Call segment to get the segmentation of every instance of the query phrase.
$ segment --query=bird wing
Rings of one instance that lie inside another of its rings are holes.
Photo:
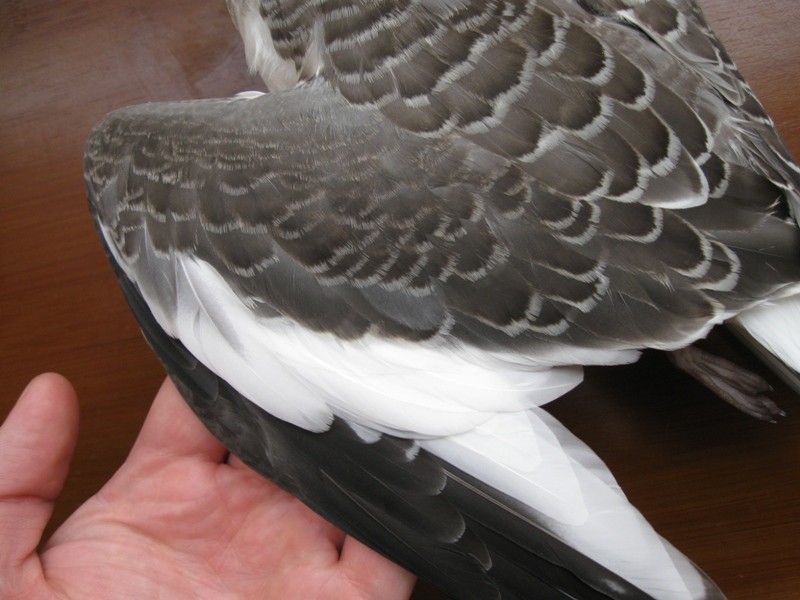
[[[271,56],[251,60],[251,66],[266,76],[267,65],[296,58],[298,73],[310,62],[354,105],[376,108],[398,125],[425,136],[461,135],[514,161],[528,174],[555,191],[579,199],[603,197],[670,207],[698,205],[726,189],[732,170],[753,170],[787,191],[797,206],[798,171],[782,141],[695,3],[684,0],[615,0],[486,2],[474,0],[391,0],[355,5],[345,2],[326,2],[318,7],[306,2],[239,1],[231,4],[252,7],[247,16],[240,14],[239,24],[261,22],[260,35],[270,39]]]
[[[316,332],[328,331],[345,340],[373,336],[440,345],[451,340],[501,353],[525,354],[535,365],[614,363],[633,359],[632,351],[644,347],[670,349],[690,343],[722,319],[773,294],[797,279],[798,231],[775,208],[777,188],[763,177],[741,177],[735,191],[694,208],[674,209],[602,198],[590,201],[557,194],[509,159],[461,136],[421,137],[402,129],[379,112],[353,107],[324,82],[253,99],[137,107],[117,112],[101,125],[87,147],[90,184],[98,190],[101,216],[120,251],[132,257],[189,255],[213,265],[253,314],[263,317],[284,316]],[[175,290],[153,275],[161,305],[174,301]]]
[[[711,29],[697,4],[690,0],[648,0],[642,1],[610,0],[583,0],[582,5],[591,13],[602,18],[610,18],[634,28],[647,36],[649,40],[677,58],[685,65],[693,70],[734,106],[741,107],[752,117],[765,120],[767,116],[725,49]]]
[[[747,283],[749,266],[739,280],[740,261],[759,260],[773,251],[771,238],[787,239],[763,218],[796,218],[800,211],[800,172],[773,125],[693,0],[582,0],[578,2],[490,2],[459,0],[388,1],[368,4],[287,2],[231,1],[229,5],[248,10],[233,11],[245,39],[269,39],[272,54],[249,62],[264,75],[271,62],[294,63],[295,82],[313,75],[323,75],[355,106],[378,110],[397,125],[430,139],[456,135],[514,163],[507,178],[515,182],[519,173],[563,198],[576,198],[575,213],[589,212],[586,202],[598,198],[620,202],[625,213],[634,214],[631,203],[667,208],[697,208],[680,213],[680,218],[737,251],[720,259],[729,265],[731,276],[714,285],[734,290],[739,299],[709,297],[727,308],[704,311],[711,323],[747,308],[747,298],[765,297]],[[779,358],[796,370],[800,357],[782,341],[783,331],[749,318],[747,338],[778,350]],[[716,251],[695,253],[697,274],[722,255]],[[567,221],[573,233],[592,239],[591,218],[581,228]],[[248,35],[246,23],[258,23],[259,34]],[[748,237],[766,241],[756,248]],[[510,196],[518,203],[526,199],[519,194]],[[677,256],[665,248],[662,257]]]
[[[629,505],[610,473],[596,455],[542,410],[525,417],[534,428],[522,432],[507,415],[506,422],[490,424],[479,431],[483,467],[492,459],[492,433],[503,433],[502,444],[514,446],[514,435],[530,436],[547,456],[531,456],[529,443],[516,449],[518,462],[524,462],[523,474],[558,481],[557,488],[565,488],[564,477],[576,480],[578,494],[562,498],[581,509],[567,519],[541,506],[502,491],[439,456],[443,454],[463,467],[464,463],[443,438],[426,442],[384,434],[366,438],[362,429],[335,417],[322,432],[311,432],[269,414],[208,367],[175,338],[166,334],[139,287],[113,259],[117,251],[107,247],[125,296],[145,336],[193,410],[207,426],[240,459],[309,505],[323,517],[461,600],[540,598],[544,600],[579,598],[587,600],[724,599],[710,580],[666,541],[657,536],[639,513]],[[456,439],[456,446],[470,448],[476,440]]]
[[[92,211],[129,300],[153,346],[207,425],[237,454],[351,532],[450,590],[468,563],[482,583],[462,597],[494,597],[484,591],[534,585],[546,597],[584,593],[639,597],[690,598],[715,597],[712,585],[653,531],[622,495],[604,464],[538,407],[580,382],[580,369],[563,364],[566,348],[587,360],[631,360],[621,346],[579,348],[555,342],[544,360],[513,347],[518,336],[555,340],[559,329],[542,320],[558,304],[583,315],[581,305],[606,292],[601,259],[538,249],[564,241],[549,233],[539,243],[527,226],[505,237],[487,189],[485,166],[464,158],[461,145],[432,146],[381,118],[347,105],[324,83],[251,99],[148,105],[115,112],[95,129],[87,145],[86,172]],[[388,519],[385,502],[401,502],[386,479],[384,449],[397,459],[399,448],[409,461],[419,455],[434,463],[438,483],[448,489],[419,504],[407,498],[408,512]],[[294,481],[292,461],[320,463],[338,456],[337,470]],[[419,545],[438,509],[453,513],[439,539]],[[356,453],[367,478],[354,479],[340,442]],[[541,270],[552,282],[536,290],[532,274]],[[579,260],[590,266],[578,271],[563,262]],[[237,431],[254,418],[249,436]],[[284,442],[288,430],[301,437]]]
[[[87,146],[86,172],[92,211],[129,300],[151,342],[203,420],[237,454],[346,529],[463,598],[514,597],[537,591],[544,597],[719,598],[719,593],[687,560],[659,538],[625,499],[600,460],[537,407],[579,382],[578,365],[632,361],[641,347],[672,348],[687,344],[723,318],[781,292],[798,279],[798,228],[787,220],[794,185],[780,146],[745,139],[767,125],[747,115],[638,29],[578,4],[444,1],[360,3],[360,13],[345,6],[264,2],[252,36],[267,35],[250,53],[288,81],[312,72],[326,77],[292,90],[248,99],[152,105],[115,112],[95,129]],[[442,521],[434,541],[427,541],[429,514]],[[277,35],[273,25],[298,29],[298,36]],[[301,476],[303,465],[328,465]],[[412,496],[395,495],[409,484]]]

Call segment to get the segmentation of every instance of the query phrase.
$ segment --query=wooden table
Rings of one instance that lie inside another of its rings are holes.
[[[54,518],[56,524],[98,489],[124,459],[163,375],[126,307],[98,243],[87,212],[82,175],[82,146],[91,126],[112,108],[145,101],[221,96],[258,86],[246,72],[237,34],[229,22],[223,2],[132,0],[123,3],[88,0],[4,0],[0,5],[0,325],[0,415],[4,416],[28,380],[43,370],[57,370],[72,379],[81,397],[82,429],[73,468]],[[783,600],[800,597],[800,401],[777,381],[774,397],[789,413],[778,425],[757,422],[720,403],[653,353],[632,367],[589,369],[585,385],[553,405],[553,412],[607,461],[629,495],[660,532],[702,566],[734,600]],[[796,0],[706,0],[702,6],[795,152],[800,155],[800,4]],[[710,345],[751,366],[753,359],[725,334],[712,336]],[[418,599],[442,597],[421,584],[414,595]]]

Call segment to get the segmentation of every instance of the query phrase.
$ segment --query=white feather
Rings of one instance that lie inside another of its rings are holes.
[[[800,373],[800,293],[790,296],[766,302],[745,311],[735,317],[735,321],[744,328],[763,346],[770,352],[795,371]]]
[[[234,99],[241,100],[249,100],[256,99],[260,97],[265,95],[264,92],[257,91],[253,90],[249,90],[247,91],[243,91],[238,93],[233,96]]]
[[[523,412],[500,414],[470,431],[460,435],[421,441],[420,446],[482,481],[532,507],[542,515],[536,522],[572,547],[661,600],[688,600],[705,597],[704,581],[692,564],[654,531],[641,514],[629,503],[608,469],[592,451],[545,411],[535,407]]]
[[[126,272],[139,286],[157,321],[169,335],[181,340],[190,352],[247,397],[273,415],[311,431],[325,431],[334,415],[378,431],[413,438],[450,435],[467,431],[498,413],[519,411],[551,401],[575,387],[582,379],[582,368],[573,366],[545,368],[514,354],[490,353],[468,348],[436,347],[409,342],[389,341],[371,335],[350,343],[328,334],[311,331],[288,319],[257,317],[211,265],[192,257],[172,257],[174,264],[151,256],[126,267]],[[163,278],[155,279],[138,270],[161,273]],[[151,264],[153,260],[162,260],[162,265]]]
[[[186,257],[179,261],[192,291],[178,296],[179,311],[176,334],[192,350],[197,347],[222,377],[240,387],[239,391],[271,413],[286,419],[284,406],[300,407],[321,402],[328,413],[380,431],[414,437],[447,435],[468,430],[499,412],[515,411],[546,402],[560,396],[582,380],[581,369],[574,367],[539,369],[517,363],[504,363],[501,357],[454,350],[439,351],[417,344],[389,341],[371,336],[352,342],[341,341],[332,335],[310,331],[287,319],[258,319],[209,264]],[[305,385],[286,388],[276,385],[274,380],[278,372],[289,374]],[[289,418],[295,425],[318,430],[319,423]],[[225,309],[216,314],[213,308],[218,304]],[[317,408],[309,406],[310,413],[317,415]]]
[[[258,73],[271,91],[276,91],[290,89],[296,86],[299,80],[299,75],[293,61],[282,58],[275,49],[269,28],[264,20],[258,12],[258,2],[248,1],[235,3],[228,1],[229,10],[243,40],[246,59],[248,66],[253,73]]]

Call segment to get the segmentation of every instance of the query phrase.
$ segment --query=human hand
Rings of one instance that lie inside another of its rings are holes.
[[[64,481],[77,436],[79,407],[72,386],[59,375],[49,374],[33,379],[0,429],[0,581],[0,598],[33,600],[102,598],[215,599],[407,599],[415,582],[413,576],[330,525],[291,496],[247,468],[206,431],[168,380],[161,388],[129,457],[108,483],[65,521],[37,554],[42,533]]]

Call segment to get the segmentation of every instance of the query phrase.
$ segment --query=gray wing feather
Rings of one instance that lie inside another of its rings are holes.
[[[94,209],[126,261],[136,261],[149,253],[168,258],[171,253],[191,253],[215,266],[259,315],[285,315],[313,329],[331,331],[348,340],[368,333],[419,340],[436,338],[498,348],[521,350],[548,363],[573,348],[610,350],[680,346],[703,333],[722,313],[739,310],[780,290],[798,277],[797,253],[800,235],[772,206],[782,192],[767,179],[741,169],[734,172],[764,192],[769,201],[728,195],[695,208],[679,210],[602,198],[587,200],[556,192],[533,177],[524,165],[464,136],[421,137],[394,124],[381,113],[354,107],[323,82],[251,100],[215,101],[135,107],[114,113],[95,130],[87,148],[87,176],[97,198]],[[767,253],[740,240],[767,232],[784,240]],[[724,203],[733,219],[707,223],[712,203]],[[160,280],[155,267],[150,278]]]
[[[386,0],[366,3],[334,2],[316,3],[264,0],[259,4],[280,54],[286,58],[304,56],[313,48],[322,53],[323,73],[352,104],[379,109],[398,126],[428,136],[459,134],[503,156],[515,159],[533,178],[557,192],[577,198],[607,197],[661,204],[702,203],[710,189],[705,166],[713,155],[754,170],[788,191],[789,200],[797,205],[797,169],[770,121],[694,2],[683,0],[585,0],[574,2]]]

